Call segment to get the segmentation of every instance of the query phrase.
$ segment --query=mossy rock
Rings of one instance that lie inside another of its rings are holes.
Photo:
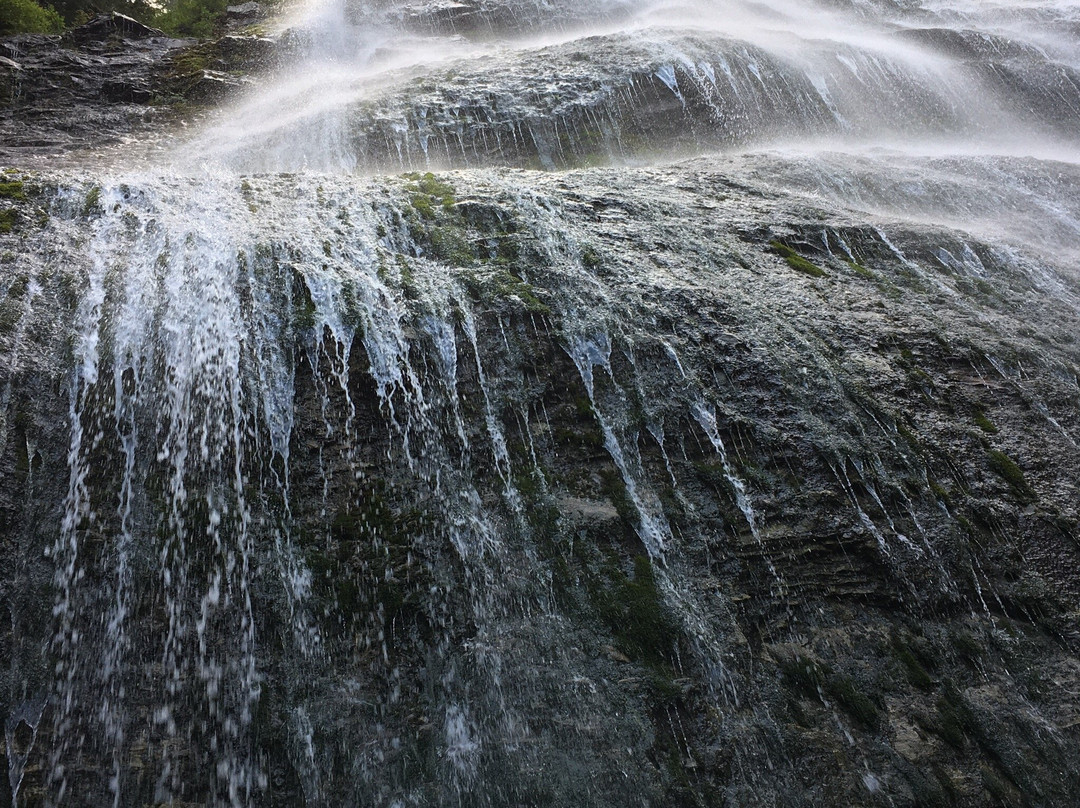
[[[637,556],[634,560],[634,576],[629,578],[616,568],[608,568],[605,580],[594,578],[589,584],[591,598],[601,618],[614,635],[616,647],[630,659],[656,667],[669,667],[678,645],[680,633],[658,590],[651,560],[645,556]]]
[[[815,278],[825,277],[828,273],[802,256],[792,248],[777,240],[773,240],[769,244],[770,250],[782,257],[792,269]]]
[[[934,686],[934,681],[928,672],[916,650],[898,634],[894,634],[891,640],[892,653],[903,666],[909,682],[918,689],[925,690],[931,690]]]
[[[974,418],[975,424],[983,431],[989,434],[999,434],[999,429],[990,419],[983,410],[980,409],[975,411]]]
[[[505,268],[486,272],[481,271],[464,273],[460,276],[467,290],[475,301],[489,304],[504,300],[516,301],[526,311],[534,314],[551,315],[551,308],[541,300],[539,290]]]
[[[1037,497],[1031,488],[1018,464],[1007,453],[997,450],[990,450],[987,455],[990,468],[993,472],[1004,480],[1009,486],[1016,498],[1023,502],[1034,501]]]
[[[90,216],[102,213],[100,200],[101,196],[101,187],[96,185],[90,188],[85,195],[82,213],[85,216]]]
[[[0,183],[0,199],[6,199],[16,201],[26,201],[27,197],[25,193],[24,183],[20,181],[4,181]]]
[[[862,277],[868,279],[876,279],[877,275],[873,271],[854,261],[846,261],[847,265],[857,274]]]
[[[455,205],[454,187],[440,181],[430,172],[423,175],[412,173],[403,176],[412,181],[407,185],[407,189],[410,193],[409,198],[411,205],[421,218],[430,221],[436,219],[436,212],[439,206],[448,211]]]
[[[827,665],[804,655],[799,654],[780,663],[781,675],[788,686],[810,699],[825,702],[830,699],[867,730],[877,730],[881,723],[881,712],[877,704],[860,689],[852,677],[836,673]]]

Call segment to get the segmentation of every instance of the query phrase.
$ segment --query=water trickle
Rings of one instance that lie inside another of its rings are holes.
[[[8,781],[11,794],[12,805],[19,805],[19,792],[22,785],[28,760],[37,740],[39,726],[48,701],[45,696],[30,702],[24,702],[9,714],[5,721],[5,736],[8,771]]]
[[[605,414],[604,405],[597,397],[594,371],[596,367],[602,368],[614,384],[614,378],[610,363],[611,346],[609,337],[604,333],[592,338],[578,338],[569,348],[570,355],[578,369],[592,405],[594,414],[603,434],[604,445],[619,471],[628,496],[637,513],[639,535],[650,557],[662,561],[670,533],[667,523],[651,492],[641,483],[642,473],[630,442],[620,440],[614,418],[619,416]]]

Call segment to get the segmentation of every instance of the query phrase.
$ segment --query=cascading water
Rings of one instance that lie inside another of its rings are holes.
[[[1079,588],[1080,356],[1074,336],[1080,319],[1080,7],[1068,2],[594,2],[323,3],[293,9],[273,33],[294,56],[137,173],[93,165],[17,176],[40,203],[37,225],[2,235],[0,489],[5,629],[0,641],[12,805],[1068,805],[1080,742]]]

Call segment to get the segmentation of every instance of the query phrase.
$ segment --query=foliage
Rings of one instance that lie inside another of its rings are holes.
[[[220,25],[226,12],[227,0],[177,0],[154,18],[153,24],[170,35],[203,38],[211,37]]]
[[[116,12],[129,16],[144,24],[159,28],[169,35],[180,37],[207,38],[213,36],[224,20],[228,0],[172,0],[161,7],[139,0],[53,0],[53,4],[44,7],[31,0],[0,0],[0,36],[19,33],[60,32],[66,27],[76,27],[85,23],[98,14]]]
[[[22,33],[46,33],[59,32],[63,27],[63,18],[51,7],[43,7],[31,0],[0,0],[0,36]]]

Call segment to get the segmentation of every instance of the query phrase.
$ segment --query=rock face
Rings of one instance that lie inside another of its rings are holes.
[[[0,40],[0,164],[49,166],[74,159],[73,155],[131,141],[137,136],[148,138],[175,121],[179,104],[187,111],[226,98],[250,82],[249,74],[261,72],[274,61],[274,42],[260,35],[235,33],[207,43],[173,39],[124,15],[113,13],[96,18],[62,36],[26,35]]]
[[[234,174],[238,166],[342,166],[354,145],[388,122],[355,109],[418,109],[419,66],[381,87],[382,53],[361,58],[339,127],[292,127],[296,76],[266,91],[283,123],[245,141],[250,157],[214,146],[227,129],[208,127],[188,147],[215,170],[111,174],[93,167],[4,171],[0,186],[0,691],[13,805],[1071,806],[1080,747],[1080,274],[1080,169],[1063,142],[1036,156],[977,148],[793,148],[745,149],[637,166],[591,166],[544,172],[503,167],[368,177],[339,172]],[[697,66],[735,54],[734,34],[665,32],[508,47],[462,77],[444,64],[431,67],[431,98],[485,82],[550,124],[557,94],[529,94],[540,63],[572,67],[575,49],[594,62],[563,78],[623,98],[659,151],[701,142],[685,65],[659,76],[652,55],[678,41]],[[1032,31],[1038,20],[974,11],[946,38],[948,14],[879,4],[890,53],[906,37],[939,43],[964,64],[1025,57],[1024,37],[975,38],[967,30]],[[743,48],[766,88],[755,100],[715,95],[722,111],[806,97],[770,44]],[[566,30],[525,2],[501,8],[539,30]],[[976,132],[982,117],[959,110],[939,118],[941,132]],[[537,139],[483,158],[497,164],[532,163]],[[563,150],[558,167],[601,160],[593,146]],[[634,8],[585,5],[608,25]],[[642,160],[650,144],[628,140],[618,157]],[[568,108],[595,111],[585,93],[567,89]],[[354,8],[383,21],[413,9]],[[421,23],[396,22],[403,49]],[[820,85],[840,110],[840,79]],[[1044,35],[1038,60],[1063,59]],[[826,49],[810,31],[812,62]],[[403,150],[407,168],[430,158]]]
[[[0,55],[6,57],[0,68],[0,159],[9,164],[62,156],[74,149],[122,137],[140,125],[155,95],[154,70],[180,43],[169,40],[161,32],[150,29],[120,14],[98,17],[83,26],[62,36],[28,35],[7,39],[0,43]]]

